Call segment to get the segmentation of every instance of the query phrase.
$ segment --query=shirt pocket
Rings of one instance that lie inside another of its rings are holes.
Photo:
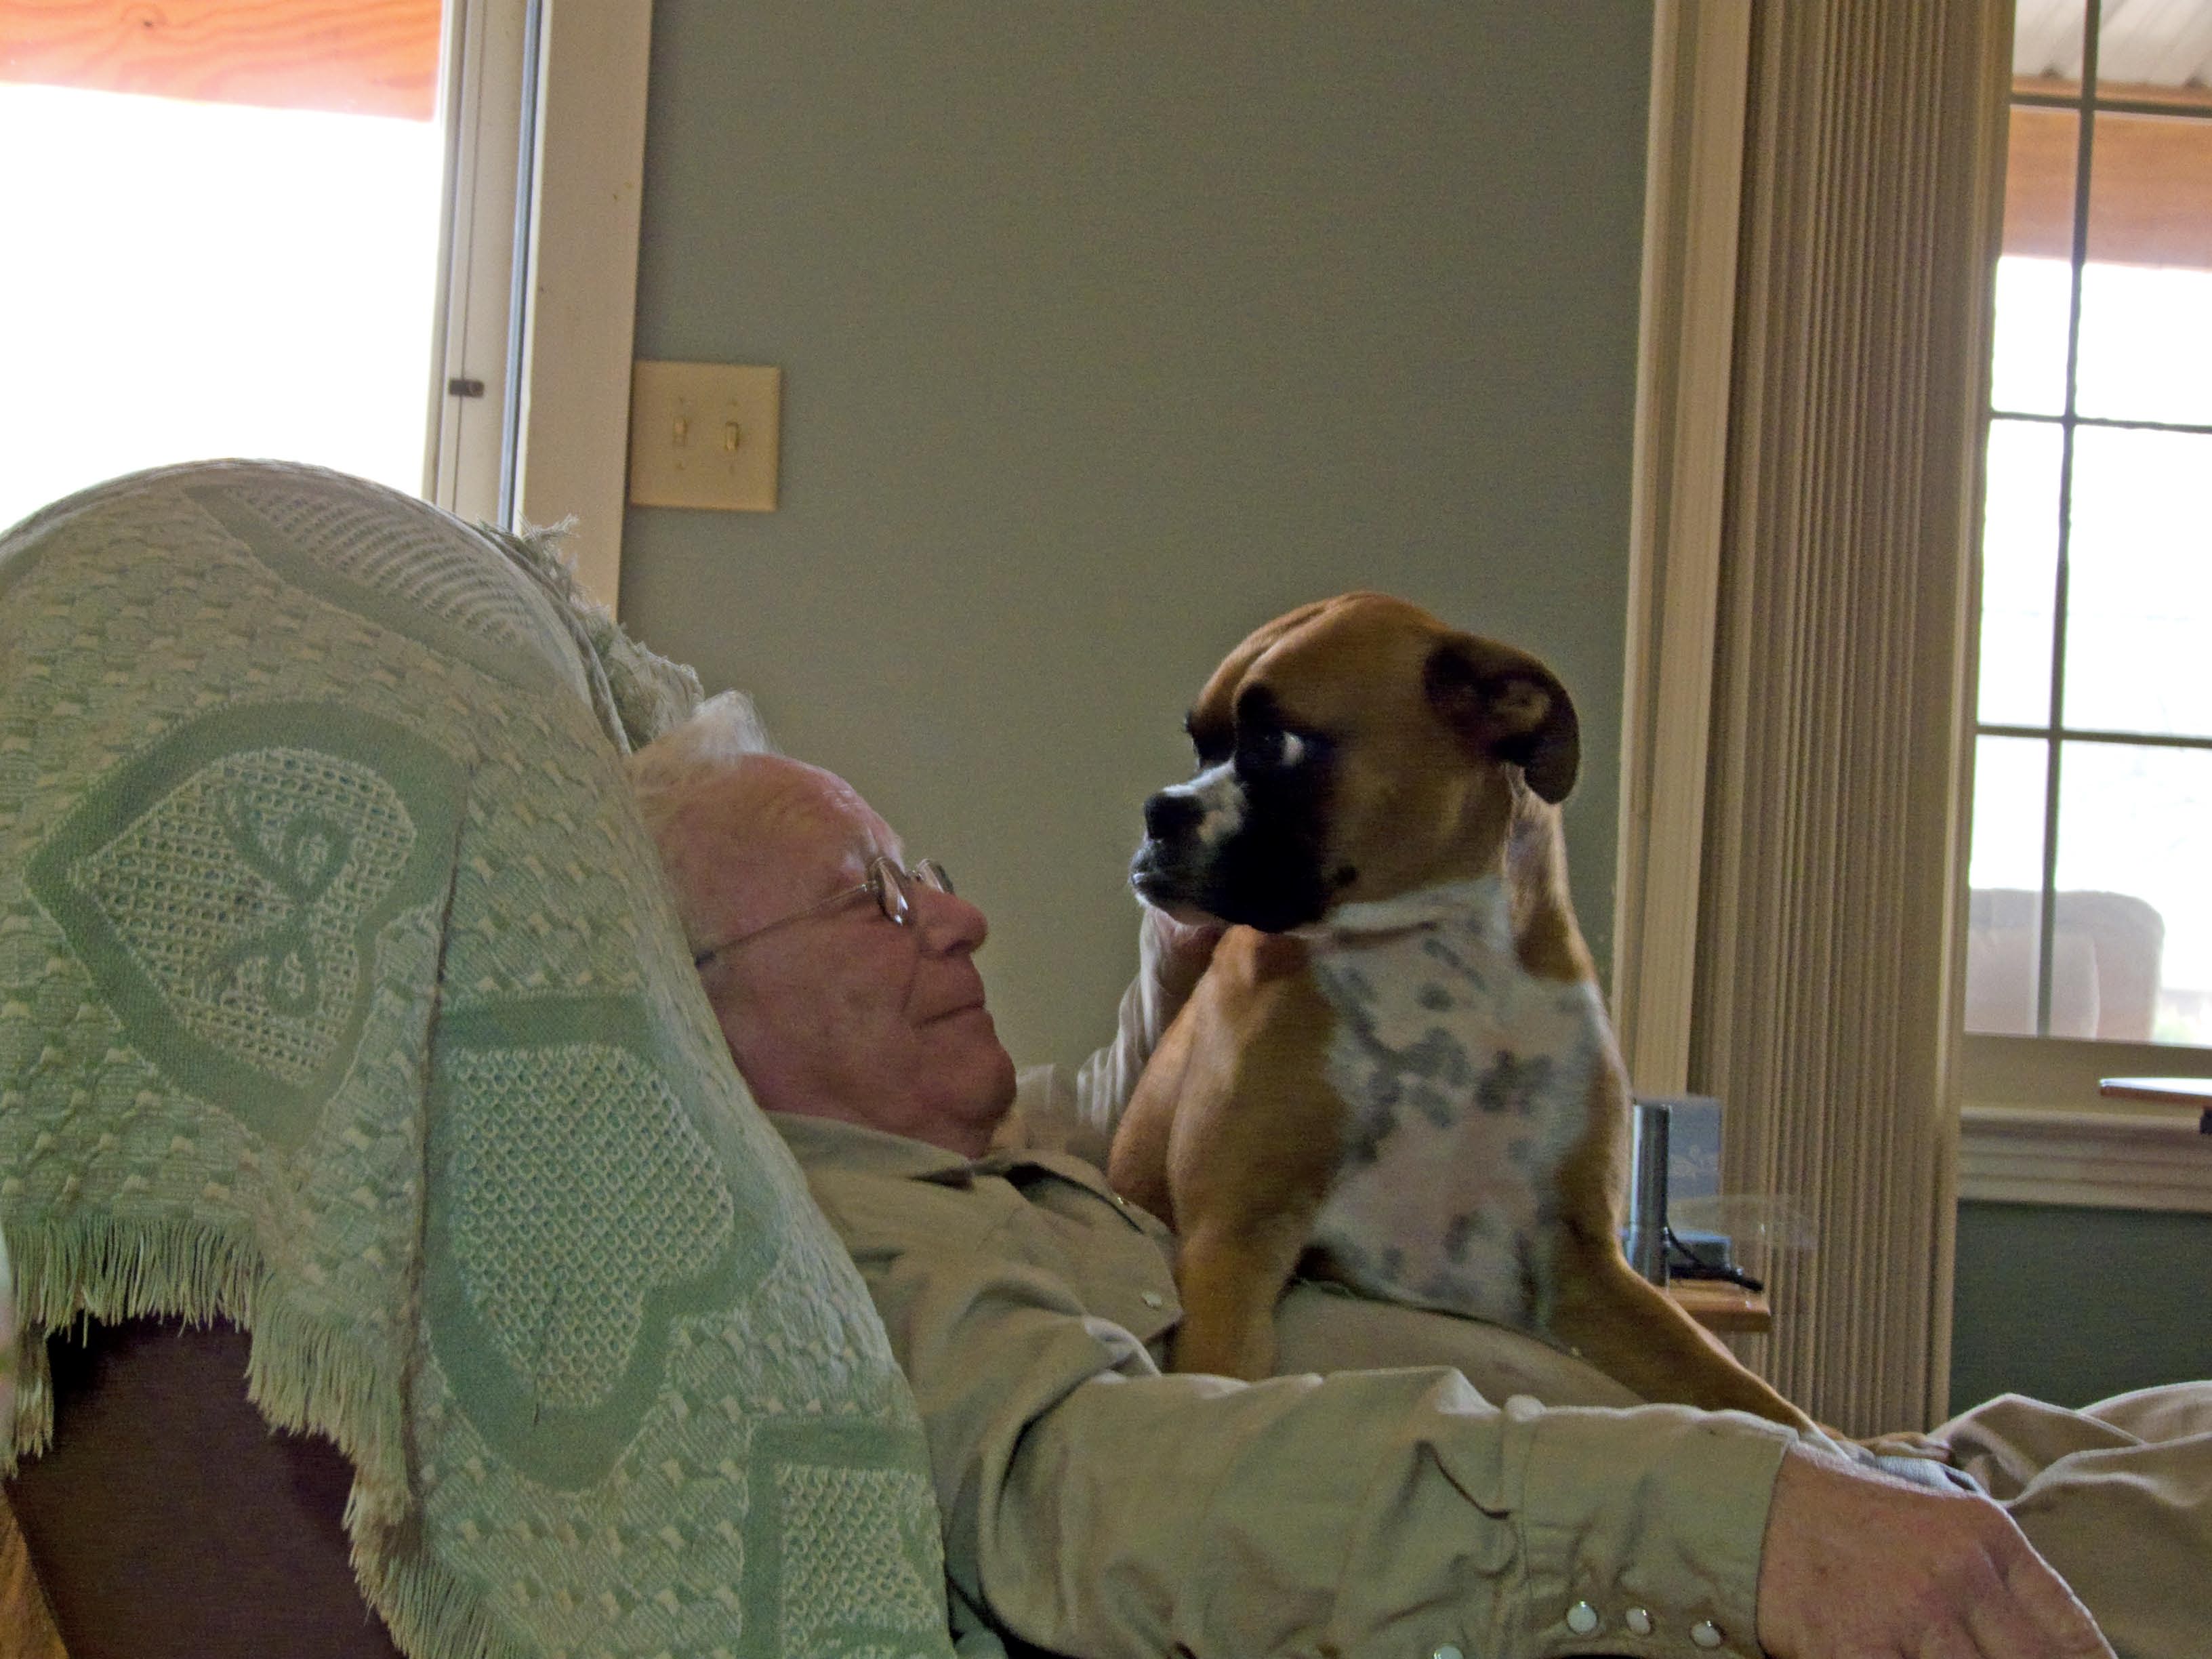
[[[1050,1267],[1068,1279],[1086,1312],[1121,1327],[1154,1351],[1182,1316],[1168,1252],[1172,1244],[1158,1224],[1121,1199],[1073,1182],[1055,1181],[1032,1188],[1030,1196],[1049,1235]]]

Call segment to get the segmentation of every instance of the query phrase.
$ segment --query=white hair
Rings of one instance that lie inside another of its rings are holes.
[[[629,757],[625,763],[629,779],[648,831],[658,842],[684,801],[701,782],[744,765],[748,757],[780,754],[750,697],[740,692],[728,690],[701,703],[691,714]]]

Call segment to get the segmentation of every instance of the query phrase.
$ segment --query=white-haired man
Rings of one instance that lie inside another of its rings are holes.
[[[707,991],[736,1060],[866,1278],[924,1415],[944,1524],[955,1635],[1078,1655],[1696,1653],[2084,1659],[2112,1653],[2065,1583],[1995,1503],[1870,1475],[1765,1422],[1623,1401],[1608,1380],[1516,1334],[1297,1289],[1285,1304],[1286,1367],[1332,1370],[1253,1384],[1158,1373],[1156,1352],[1177,1316],[1165,1230],[1114,1197],[1094,1165],[1066,1152],[999,1145],[1018,1088],[974,964],[986,918],[839,778],[762,749],[743,707],[721,700],[635,761],[633,773]],[[1142,974],[1124,1005],[1121,1038],[1085,1068],[1074,1139],[1095,1146],[1151,1043],[1203,963],[1206,939],[1148,917]],[[1347,1349],[1366,1359],[1449,1358],[1457,1369],[1345,1370]]]

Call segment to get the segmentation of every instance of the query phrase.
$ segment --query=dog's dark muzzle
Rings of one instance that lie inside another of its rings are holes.
[[[1317,921],[1327,908],[1327,898],[1311,866],[1267,856],[1269,849],[1248,836],[1234,836],[1218,848],[1206,848],[1188,835],[1180,840],[1148,836],[1133,856],[1129,871],[1133,889],[1147,902],[1185,921],[1212,920],[1253,927],[1265,932],[1283,932]]]
[[[1150,903],[1171,911],[1205,911],[1212,860],[1198,834],[1206,812],[1205,804],[1188,790],[1170,788],[1152,795],[1142,807],[1146,836],[1132,861],[1129,879],[1138,893]]]

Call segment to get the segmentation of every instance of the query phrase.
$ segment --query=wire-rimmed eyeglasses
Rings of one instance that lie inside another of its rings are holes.
[[[855,886],[842,890],[815,904],[723,941],[694,954],[695,967],[703,967],[708,961],[778,928],[834,908],[865,894],[873,899],[884,917],[896,926],[908,925],[915,906],[913,891],[915,885],[950,896],[955,891],[951,877],[944,866],[934,860],[924,859],[908,870],[887,855],[878,855],[869,863],[865,879]]]

